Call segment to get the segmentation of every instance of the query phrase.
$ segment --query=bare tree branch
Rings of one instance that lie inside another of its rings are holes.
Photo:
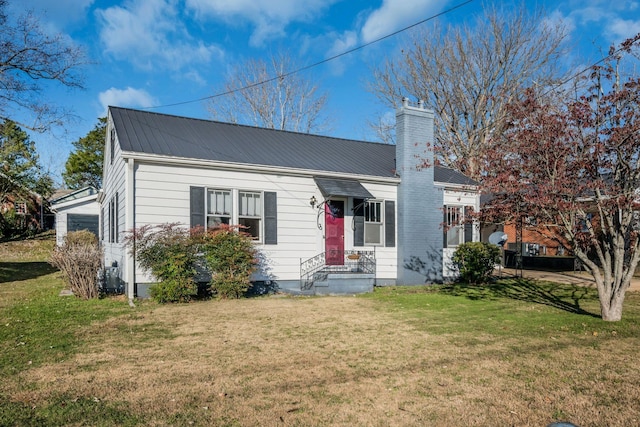
[[[252,59],[238,65],[230,72],[223,90],[230,93],[224,97],[211,99],[207,107],[213,118],[220,120],[269,128],[307,133],[318,133],[328,130],[328,120],[325,114],[327,95],[319,93],[318,86],[296,74],[286,75],[288,71],[295,68],[291,57],[285,54],[273,55],[268,62]]]
[[[87,63],[83,51],[60,34],[52,36],[43,31],[38,20],[31,11],[13,19],[6,14],[7,0],[0,0],[0,119],[16,119],[16,113],[27,113],[31,117],[29,123],[20,122],[21,126],[38,132],[42,132],[63,124],[69,116],[69,110],[44,99],[43,93],[47,84],[54,82],[70,88],[83,88],[83,80],[78,68]]]
[[[481,155],[490,143],[492,134],[502,132],[506,123],[506,105],[518,98],[524,87],[535,85],[543,87],[561,80],[560,64],[566,32],[562,26],[550,23],[540,11],[530,15],[524,6],[509,12],[496,7],[485,9],[484,15],[477,18],[474,25],[451,26],[444,28],[437,26],[412,36],[410,47],[403,50],[399,58],[392,58],[380,69],[374,71],[374,77],[368,89],[385,104],[396,107],[404,95],[423,99],[435,112],[435,143],[440,162],[477,179],[482,172]]]

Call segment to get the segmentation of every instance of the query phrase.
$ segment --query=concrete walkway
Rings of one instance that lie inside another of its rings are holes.
[[[589,286],[595,287],[595,282],[592,276],[585,272],[563,271],[550,271],[528,270],[522,270],[523,277],[528,278],[553,282]],[[495,270],[496,276],[510,277],[514,277],[516,273],[515,269],[509,268],[503,268],[500,270]],[[629,291],[640,291],[640,277],[634,277],[631,282]]]

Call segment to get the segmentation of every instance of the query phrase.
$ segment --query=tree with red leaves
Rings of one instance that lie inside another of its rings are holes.
[[[493,200],[484,207],[483,219],[495,221],[518,221],[524,218],[535,218],[539,226],[570,244],[573,253],[595,280],[599,296],[602,320],[621,321],[624,298],[640,258],[640,230],[637,216],[640,206],[640,77],[621,78],[620,62],[635,53],[640,39],[640,33],[635,38],[627,40],[617,49],[612,48],[606,62],[592,68],[588,80],[590,84],[585,94],[567,103],[558,103],[529,90],[522,101],[510,105],[510,119],[505,132],[496,139],[494,147],[486,153],[488,175],[483,180],[484,190],[494,194]]]

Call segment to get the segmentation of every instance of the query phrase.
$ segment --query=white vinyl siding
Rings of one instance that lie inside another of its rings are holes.
[[[479,194],[469,191],[444,188],[444,206],[454,206],[463,208],[468,206],[473,208],[476,212],[479,211]],[[452,263],[451,261],[453,254],[457,248],[457,245],[452,247],[445,247],[443,250],[443,276],[447,278],[455,277],[458,273],[452,269]],[[473,232],[472,241],[480,241],[480,228],[474,225]],[[464,225],[461,232],[463,240],[464,238]]]
[[[124,280],[127,276],[127,265],[125,261],[127,257],[127,251],[122,242],[122,234],[126,229],[125,223],[126,195],[126,163],[122,157],[120,147],[117,141],[118,136],[114,134],[112,139],[111,128],[112,124],[109,118],[107,137],[105,143],[109,151],[110,161],[105,166],[105,171],[103,177],[103,187],[105,191],[102,201],[102,210],[103,214],[100,225],[104,255],[105,266],[117,265],[120,269],[120,277]],[[118,198],[118,206],[113,212],[113,216],[109,216],[109,205],[116,200],[116,193]],[[113,222],[114,235],[110,233]],[[112,235],[114,241],[110,241]]]
[[[156,225],[168,222],[178,222],[190,227],[190,186],[233,191],[238,199],[231,205],[237,209],[235,214],[239,220],[240,193],[257,194],[264,196],[264,192],[277,192],[277,245],[265,245],[259,241],[255,244],[269,264],[256,272],[255,280],[300,280],[300,261],[316,256],[324,251],[323,231],[318,228],[318,210],[310,206],[309,200],[313,195],[321,202],[323,198],[311,176],[280,175],[263,173],[178,166],[165,164],[136,162],[136,227],[148,224]],[[375,247],[379,278],[396,278],[396,248]],[[396,200],[396,183],[370,183],[361,181],[369,191],[382,199]],[[352,223],[352,198],[345,210],[345,249],[352,249],[353,236]],[[149,279],[139,272],[138,281],[143,282]],[[261,234],[265,226],[261,223]],[[262,220],[265,214],[260,211]],[[263,197],[259,205],[264,203]]]

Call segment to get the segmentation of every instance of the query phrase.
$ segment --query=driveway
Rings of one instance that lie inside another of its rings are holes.
[[[547,281],[588,286],[595,286],[595,282],[592,276],[585,272],[563,271],[551,271],[529,270],[522,270],[523,277],[528,278]],[[500,270],[496,270],[496,275],[500,276],[501,275],[508,277],[514,277],[516,273],[515,269],[509,268],[503,268]],[[640,291],[640,277],[633,277],[629,290],[630,291]]]

